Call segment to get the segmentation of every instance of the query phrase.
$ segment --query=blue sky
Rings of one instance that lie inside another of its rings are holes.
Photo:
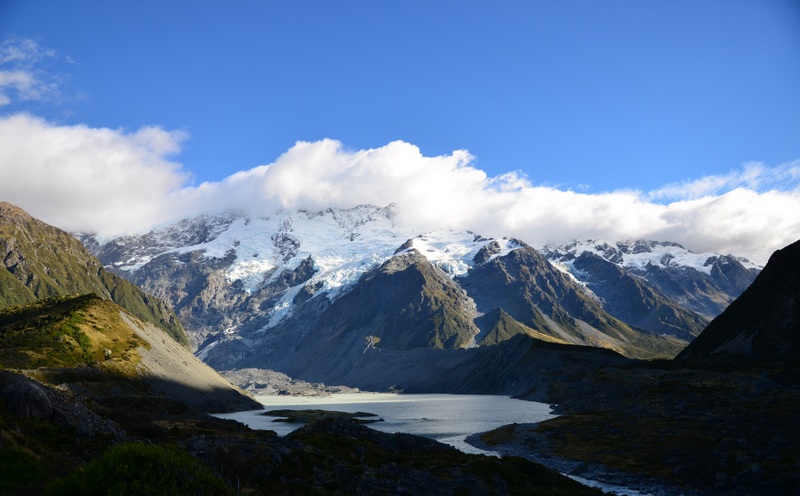
[[[205,2],[0,0],[0,114],[9,144],[0,154],[0,167],[20,167],[18,159],[38,152],[8,149],[34,132],[84,133],[66,149],[48,148],[61,139],[42,138],[49,155],[41,159],[43,177],[52,163],[94,152],[99,162],[130,153],[132,162],[99,173],[115,185],[126,174],[155,177],[139,186],[165,196],[198,197],[201,183],[220,188],[238,173],[256,174],[257,166],[277,163],[318,173],[294,146],[297,141],[317,143],[331,161],[345,163],[365,150],[390,150],[410,160],[438,157],[490,189],[521,192],[509,205],[542,186],[570,205],[592,200],[588,210],[604,212],[603,197],[634,191],[643,210],[704,197],[720,198],[742,186],[764,202],[771,191],[797,201],[800,163],[800,2],[784,0],[489,2],[463,1],[265,1]],[[46,207],[33,179],[25,197],[19,188],[0,193],[27,203],[28,208],[74,229],[83,228],[53,214],[66,208],[54,201]],[[774,223],[769,250],[800,233],[798,224],[774,220],[774,212],[745,224]],[[744,241],[693,241],[699,248],[738,249]],[[511,230],[537,219],[506,215],[503,224]],[[665,231],[631,230],[629,235],[675,235],[678,226]],[[335,191],[325,200],[347,207],[346,192]],[[395,140],[418,147],[418,157],[402,147],[388,147]],[[389,159],[386,170],[413,166]],[[659,210],[658,221],[678,216],[675,204],[670,216]],[[112,141],[87,151],[102,136]],[[757,234],[748,231],[731,235],[733,240]],[[573,192],[591,197],[570,203]],[[141,210],[164,210],[163,202]],[[367,192],[351,201],[373,200]],[[112,221],[95,222],[100,231]],[[130,178],[127,189],[139,193]],[[619,220],[616,224],[652,224]],[[25,50],[24,58],[7,55]],[[626,235],[621,228],[607,235]],[[138,226],[154,222],[155,214]]]
[[[774,165],[800,158],[800,9],[797,1],[731,1],[399,2],[381,1],[215,2],[177,1],[62,2],[4,0],[0,5],[0,33],[29,38],[59,54],[46,62],[64,81],[59,102],[32,108],[35,113],[55,121],[134,130],[146,124],[187,131],[190,135],[177,159],[200,181],[219,180],[236,171],[271,162],[298,140],[337,139],[352,149],[375,148],[400,139],[416,145],[429,157],[467,148],[490,176],[514,170],[523,170],[534,183],[601,191],[623,188],[650,189],[676,181],[726,172],[752,160]]]

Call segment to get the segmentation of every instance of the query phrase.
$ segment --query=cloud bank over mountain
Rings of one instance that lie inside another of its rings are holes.
[[[204,212],[235,210],[263,216],[282,209],[348,208],[358,204],[396,205],[400,223],[421,231],[445,229],[468,230],[491,236],[514,235],[534,245],[589,238],[613,240],[640,238],[680,242],[693,251],[712,251],[746,256],[757,263],[764,263],[771,252],[796,240],[800,231],[800,161],[772,166],[750,163],[726,175],[696,178],[648,192],[628,190],[588,193],[536,185],[535,179],[513,172],[492,178],[476,167],[470,153],[460,149],[445,156],[425,157],[415,145],[397,141],[370,150],[351,150],[338,141],[299,142],[270,164],[241,171],[220,181],[192,184],[191,174],[173,159],[188,136],[184,132],[148,127],[135,131],[58,125],[24,113],[0,118],[0,199],[15,203],[41,219],[67,230],[111,235],[145,231],[157,224]]]

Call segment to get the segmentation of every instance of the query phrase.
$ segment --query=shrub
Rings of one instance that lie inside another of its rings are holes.
[[[13,448],[5,447],[0,449],[0,494],[5,494],[13,489],[16,489],[33,486],[42,479],[44,472],[39,461],[31,455],[23,451]]]
[[[233,494],[232,490],[204,463],[178,448],[173,446],[150,445],[141,443],[126,443],[111,447],[101,456],[83,467],[78,468],[69,476],[56,480],[44,494],[48,496],[72,495],[79,494],[86,496],[101,495],[117,496],[160,495],[222,495]]]

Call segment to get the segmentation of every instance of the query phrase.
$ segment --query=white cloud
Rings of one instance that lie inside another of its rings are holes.
[[[121,232],[143,229],[164,218],[164,210],[169,208],[170,196],[184,185],[187,177],[178,164],[167,161],[164,152],[177,151],[185,133],[169,132],[156,128],[147,128],[131,134],[118,130],[89,128],[85,126],[58,126],[24,113],[0,118],[0,173],[4,179],[0,183],[0,199],[19,205],[33,215],[66,230],[100,232]]]
[[[28,38],[14,37],[9,37],[0,44],[0,64],[6,64],[11,63],[29,67],[47,58],[56,56],[57,51],[41,47],[33,40]]]
[[[17,100],[23,101],[40,100],[58,94],[57,78],[40,69],[39,66],[44,59],[55,57],[57,53],[53,50],[40,47],[35,41],[25,38],[11,37],[0,43],[0,106],[8,105]]]
[[[768,167],[764,164],[759,162],[751,162],[744,164],[740,170],[733,170],[724,175],[712,175],[693,180],[670,184],[649,193],[650,198],[660,200],[683,200],[696,199],[711,195],[716,195],[741,187],[755,191],[766,191],[777,188],[784,190],[797,187],[800,179],[800,160],[774,167]]]
[[[763,264],[771,252],[800,238],[800,214],[799,162],[771,167],[761,164],[747,164],[723,178],[704,178],[648,193],[626,191],[592,194],[536,185],[519,172],[490,177],[472,165],[472,158],[466,150],[435,157],[425,157],[416,146],[398,141],[371,150],[347,150],[338,141],[299,142],[272,163],[234,174],[221,181],[189,186],[187,173],[166,157],[179,151],[184,134],[151,127],[134,132],[76,126],[58,126],[24,114],[0,118],[0,171],[7,180],[0,182],[0,199],[15,203],[41,219],[68,230],[112,234],[144,230],[156,224],[203,212],[236,209],[266,216],[280,209],[324,209],[330,207],[349,207],[364,203],[380,205],[395,203],[402,223],[420,231],[440,229],[471,230],[491,236],[515,236],[535,245],[587,238],[622,239],[639,238],[676,241],[693,250],[737,254]],[[670,197],[672,202],[655,201]]]

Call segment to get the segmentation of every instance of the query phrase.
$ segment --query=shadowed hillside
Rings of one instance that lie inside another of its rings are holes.
[[[438,494],[594,495],[599,493],[527,460],[468,455],[435,441],[410,435],[378,433],[347,420],[316,420],[284,439],[269,431],[253,431],[236,422],[214,419],[201,412],[260,408],[257,403],[240,393],[155,327],[129,315],[112,303],[90,295],[46,300],[1,312],[0,322],[0,422],[0,494],[106,494],[111,491],[126,494],[390,494],[402,487],[408,493],[423,494],[435,487]]]
[[[796,359],[800,356],[800,240],[774,253],[763,270],[748,289],[721,314],[711,322],[698,338],[679,354],[678,360],[702,361],[713,358],[740,358],[769,362]]]
[[[800,491],[800,424],[796,421],[800,405],[798,356],[800,331],[800,241],[774,253],[765,268],[746,291],[712,322],[681,355],[672,361],[633,362],[609,366],[570,376],[552,373],[541,379],[545,387],[532,390],[527,397],[559,403],[567,415],[532,426],[510,427],[483,437],[482,441],[506,453],[521,454],[582,476],[638,487],[647,492],[657,489],[669,494],[737,495],[796,494]]]

